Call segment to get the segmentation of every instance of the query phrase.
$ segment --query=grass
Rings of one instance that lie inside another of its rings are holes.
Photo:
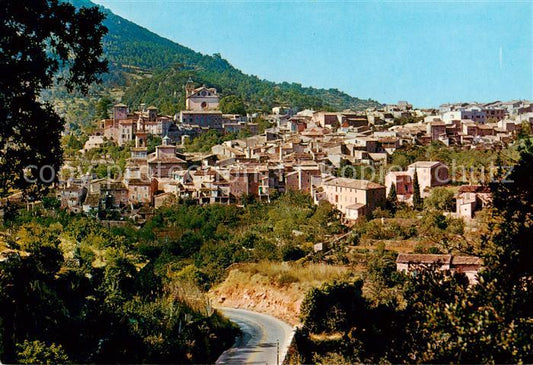
[[[311,288],[320,286],[324,282],[342,278],[352,274],[352,270],[344,266],[310,263],[306,264],[298,263],[285,263],[262,261],[257,263],[235,264],[230,268],[226,280],[210,291],[209,296],[217,303],[232,307],[249,309],[275,316],[293,325],[297,325],[299,318],[300,306],[306,294]]]
[[[244,265],[239,267],[240,272],[248,273],[252,276],[259,275],[267,278],[272,282],[276,283],[281,286],[285,286],[295,283],[304,284],[308,284],[312,286],[319,284],[323,282],[338,279],[345,275],[347,271],[347,267],[311,263],[307,264],[289,263],[281,263],[266,261]]]

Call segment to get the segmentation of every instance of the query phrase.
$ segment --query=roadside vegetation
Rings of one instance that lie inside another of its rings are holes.
[[[135,362],[165,362],[198,363],[213,362],[219,354],[233,343],[235,328],[215,311],[205,292],[227,276],[226,268],[236,262],[260,262],[264,260],[296,260],[310,252],[311,242],[340,231],[341,226],[333,224],[337,218],[329,205],[314,206],[309,197],[298,194],[286,194],[270,204],[250,200],[246,206],[222,205],[199,206],[185,202],[162,208],[140,229],[129,222],[119,226],[112,226],[96,219],[68,214],[47,198],[47,207],[30,211],[23,209],[8,211],[1,237],[6,260],[0,262],[0,357],[11,362],[40,362],[53,358],[52,362]],[[289,273],[280,273],[279,281],[287,280]],[[296,228],[299,232],[296,238],[293,232]],[[327,273],[327,269],[317,272]]]
[[[443,363],[454,362],[477,363],[528,363],[532,361],[533,328],[532,323],[532,266],[530,262],[533,206],[533,182],[530,172],[533,167],[533,145],[526,141],[521,148],[520,161],[510,176],[514,183],[495,183],[491,185],[494,196],[493,207],[489,212],[488,228],[478,244],[470,248],[470,252],[482,258],[485,265],[476,284],[470,285],[466,277],[460,274],[452,275],[431,266],[404,274],[396,271],[394,261],[395,254],[381,244],[369,260],[364,277],[347,280],[331,281],[309,291],[302,304],[301,313],[302,328],[296,334],[296,350],[291,353],[291,363]]]

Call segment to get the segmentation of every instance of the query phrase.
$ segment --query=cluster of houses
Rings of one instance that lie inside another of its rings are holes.
[[[513,139],[519,124],[533,122],[532,104],[523,101],[485,104],[445,104],[438,110],[419,110],[404,102],[362,112],[329,112],[305,110],[297,113],[282,107],[274,108],[271,115],[263,116],[274,125],[260,135],[225,142],[212,148],[210,153],[184,153],[177,142],[181,138],[209,129],[232,132],[245,128],[253,131],[254,125],[237,116],[228,116],[219,111],[219,97],[216,90],[205,86],[197,87],[190,80],[186,86],[186,109],[177,117],[161,116],[154,106],[130,114],[125,104],[114,105],[112,118],[102,121],[101,138],[105,137],[120,145],[135,141],[124,173],[119,180],[105,179],[72,179],[62,182],[59,192],[63,206],[71,210],[88,212],[101,206],[103,200],[117,207],[159,206],[169,199],[192,199],[201,204],[239,202],[245,195],[268,201],[273,194],[291,191],[300,191],[311,195],[315,202],[328,201],[341,212],[346,220],[355,220],[383,206],[393,184],[399,201],[411,203],[414,190],[414,178],[416,173],[422,197],[428,196],[432,188],[449,184],[449,167],[438,161],[416,161],[404,171],[391,170],[380,180],[384,184],[345,177],[342,166],[365,166],[376,168],[387,166],[393,152],[403,144],[425,144],[435,141],[460,145],[464,148],[493,148],[495,144],[504,145]],[[490,200],[490,193],[483,186],[462,186],[457,194],[456,215],[469,218]],[[162,143],[149,155],[146,141],[150,135],[162,136]],[[419,122],[400,125],[394,121],[407,117],[418,117]],[[98,145],[92,137],[87,143],[86,148]]]
[[[229,114],[224,114],[219,109],[220,98],[215,88],[209,88],[204,85],[197,87],[190,78],[185,87],[186,99],[186,109],[173,116],[159,114],[158,108],[141,104],[138,111],[131,111],[126,104],[117,104],[113,106],[111,118],[101,120],[98,130],[93,133],[85,144],[83,151],[85,151],[102,146],[108,140],[122,146],[135,140],[136,134],[140,131],[139,126],[143,126],[143,131],[155,136],[171,138],[172,143],[183,142],[184,138],[190,138],[212,129],[227,133],[238,132],[243,129],[247,129],[253,134],[257,134],[258,124],[250,122],[248,116]]]

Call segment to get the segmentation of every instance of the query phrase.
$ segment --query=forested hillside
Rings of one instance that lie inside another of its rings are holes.
[[[204,83],[218,89],[222,96],[233,94],[243,99],[249,111],[268,110],[272,107],[280,104],[298,108],[319,108],[335,110],[352,109],[363,109],[381,104],[372,100],[363,100],[349,95],[336,89],[329,90],[306,87],[296,83],[275,83],[244,74],[218,55],[204,55],[155,34],[146,29],[116,15],[107,9],[101,8],[107,17],[103,24],[110,30],[104,39],[104,48],[106,56],[110,62],[110,73],[105,79],[107,86],[128,85],[123,101],[135,107],[140,101],[161,106],[162,111],[169,113],[177,111],[182,103],[184,83],[190,75],[199,84]],[[96,5],[88,0],[68,0],[78,7]],[[133,71],[136,77],[131,77]]]

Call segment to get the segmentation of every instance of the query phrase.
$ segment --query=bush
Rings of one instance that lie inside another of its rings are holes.
[[[294,244],[290,243],[289,243],[281,247],[281,253],[283,261],[294,261],[306,256],[306,251],[305,251],[300,247]]]
[[[32,341],[25,340],[22,344],[17,344],[17,361],[22,364],[63,364],[68,362],[69,360],[61,345],[57,345],[53,343],[49,345],[41,341],[36,340]]]
[[[454,197],[454,193],[449,189],[442,187],[436,187],[431,190],[430,196],[424,199],[424,205],[426,209],[434,209],[440,211],[451,211],[453,207]]]
[[[354,282],[337,282],[327,283],[319,288],[314,288],[309,291],[302,303],[301,310],[301,318],[304,328],[309,331],[315,333],[345,331],[349,329],[351,321],[360,316],[365,311],[361,310],[365,307],[365,301],[362,296],[362,287],[363,283],[360,279]]]

